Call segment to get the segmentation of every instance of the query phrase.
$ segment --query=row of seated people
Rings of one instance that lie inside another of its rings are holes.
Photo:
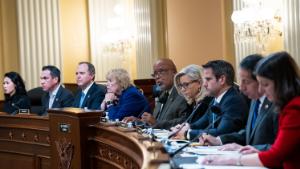
[[[160,59],[153,66],[154,71],[153,76],[161,92],[152,114],[144,96],[131,85],[124,85],[125,78],[121,78],[124,73],[122,69],[113,70],[107,74],[107,93],[102,95],[103,101],[98,101],[98,109],[109,111],[109,118],[113,120],[118,119],[125,122],[136,121],[142,121],[154,128],[170,129],[174,138],[196,140],[212,145],[222,145],[228,143],[240,143],[231,145],[232,150],[243,149],[256,154],[238,156],[223,158],[214,158],[208,157],[203,161],[208,164],[253,165],[262,165],[272,168],[276,167],[295,168],[299,165],[299,156],[296,152],[299,148],[299,117],[299,92],[300,83],[297,66],[289,54],[285,52],[279,52],[264,58],[258,55],[252,55],[245,58],[240,64],[239,75],[241,80],[240,91],[251,100],[250,112],[246,101],[234,84],[234,70],[231,64],[222,60],[210,61],[202,66],[190,65],[184,68],[178,73],[175,64],[169,59]],[[77,94],[77,101],[72,102],[74,107],[81,107],[82,102],[81,94]],[[83,81],[79,76],[85,72],[77,69],[77,83],[80,88]],[[289,72],[279,71],[281,67],[280,63],[290,67]],[[282,119],[278,130],[278,118]],[[284,88],[290,88],[294,91],[291,93]],[[284,148],[285,143],[290,143],[289,147]],[[47,80],[41,76],[41,83],[43,88],[43,79]],[[242,147],[248,144],[255,147]],[[292,105],[286,108],[290,101]],[[88,64],[84,63],[87,69]],[[82,66],[81,62],[78,67]]]
[[[60,70],[56,67],[52,65],[44,66],[41,71],[40,82],[42,91],[38,87],[34,92],[38,95],[42,92],[41,102],[42,104],[42,109],[32,109],[33,112],[39,115],[47,115],[47,110],[51,108],[56,108],[73,107],[91,109],[100,109],[108,111],[110,119],[121,119],[124,117],[132,115],[137,117],[141,112],[146,111],[151,112],[148,102],[144,95],[135,87],[130,82],[130,77],[126,70],[122,69],[113,69],[107,73],[107,84],[106,86],[94,83],[95,73],[95,67],[90,63],[86,62],[82,62],[78,64],[76,72],[76,78],[78,89],[75,93],[75,95],[70,91],[62,86],[60,82]],[[4,75],[3,89],[4,87],[5,98],[3,111],[12,114],[16,114],[19,109],[30,109],[31,103],[26,91],[24,83],[20,75],[15,72],[9,72]],[[35,103],[38,100],[34,100]]]
[[[178,73],[174,64],[171,60],[167,59],[160,60],[155,63],[153,76],[160,87],[164,91],[159,98],[153,114],[147,113],[142,114],[141,118],[131,117],[123,118],[125,122],[138,120],[146,122],[150,124],[155,128],[162,128],[169,129],[173,132],[170,136],[179,139],[199,140],[202,145],[223,146],[219,149],[228,150],[236,150],[240,151],[240,155],[226,156],[209,156],[202,162],[207,165],[234,165],[265,166],[269,168],[292,168],[297,169],[300,165],[300,157],[298,152],[300,149],[300,96],[300,84],[299,69],[297,65],[290,55],[286,52],[279,52],[270,55],[264,58],[257,54],[248,56],[240,62],[239,74],[241,82],[239,90],[251,100],[249,114],[247,104],[233,83],[234,75],[233,67],[227,62],[220,60],[211,61],[200,67],[196,65],[190,65],[184,68]],[[289,68],[283,72],[283,67]]]

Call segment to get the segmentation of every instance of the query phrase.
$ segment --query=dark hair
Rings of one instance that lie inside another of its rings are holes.
[[[4,77],[6,77],[10,79],[11,79],[11,81],[15,84],[16,88],[16,93],[14,94],[19,95],[27,95],[27,93],[25,87],[24,82],[21,76],[16,72],[8,72],[4,74]],[[10,97],[8,94],[7,94],[4,95],[6,100],[7,99]]]
[[[254,55],[250,55],[246,57],[241,61],[239,66],[243,69],[248,71],[251,72],[251,78],[255,80],[256,80],[256,77],[254,73],[255,69],[256,66],[258,62],[262,59],[263,59],[262,55],[258,54],[252,54]]]
[[[219,79],[223,74],[226,78],[226,83],[229,85],[233,85],[234,83],[234,71],[233,67],[230,63],[223,60],[213,60],[215,61],[210,61],[202,66],[204,69],[211,68],[213,72],[214,76],[215,74],[216,79]]]
[[[42,69],[42,71],[49,70],[50,72],[50,74],[52,77],[53,78],[57,77],[58,79],[58,83],[60,83],[60,74],[61,74],[60,70],[56,67],[52,65],[46,65],[48,66],[43,66]]]
[[[79,65],[84,64],[86,64],[88,66],[88,70],[92,76],[93,74],[94,76],[93,81],[95,78],[95,69],[94,65],[88,62],[79,62]]]
[[[291,56],[286,52],[276,52],[278,53],[274,53],[263,59],[258,63],[255,73],[256,75],[272,80],[274,83],[274,89],[276,94],[274,103],[282,110],[285,105],[291,100],[295,97],[300,95],[300,86],[299,69],[297,65]]]

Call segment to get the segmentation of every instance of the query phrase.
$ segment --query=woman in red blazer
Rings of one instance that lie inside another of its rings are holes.
[[[285,169],[296,169],[300,167],[300,82],[299,69],[297,65],[290,55],[286,52],[279,52],[270,55],[259,62],[256,71],[256,75],[259,82],[259,89],[262,90],[268,99],[275,103],[280,111],[279,120],[279,128],[277,137],[271,148],[267,151],[260,152],[252,147],[248,147],[242,150],[240,154],[231,156],[208,156],[204,159],[203,164],[210,165],[234,165],[257,166],[264,166],[270,168],[277,168],[282,167]]]

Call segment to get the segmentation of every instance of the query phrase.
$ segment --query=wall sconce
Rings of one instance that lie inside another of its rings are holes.
[[[273,4],[273,5],[266,4],[268,1],[258,0],[244,0],[245,7],[240,10],[234,11],[231,17],[232,20],[235,25],[234,30],[234,36],[236,42],[256,42],[259,48],[264,48],[264,44],[268,42],[275,36],[282,36],[282,31],[281,16],[280,12],[279,7],[274,6],[274,5],[274,1],[270,1],[268,2]]]

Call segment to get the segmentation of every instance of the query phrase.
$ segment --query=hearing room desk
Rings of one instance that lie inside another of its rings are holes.
[[[99,123],[99,118],[103,112],[91,111],[86,111],[82,109],[72,108],[66,108],[64,109],[53,109],[49,110],[49,116],[43,117],[32,115],[21,115],[11,116],[0,112],[0,169],[96,169],[100,168],[107,169],[136,169],[140,168],[145,169],[158,168],[158,166],[169,161],[168,155],[164,152],[161,144],[142,136],[135,131],[112,126],[103,125]]]

